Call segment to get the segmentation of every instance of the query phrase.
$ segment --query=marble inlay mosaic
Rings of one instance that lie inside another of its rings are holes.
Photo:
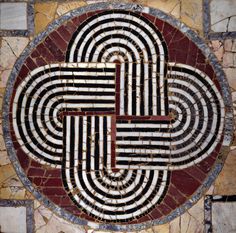
[[[68,13],[51,25],[30,44],[16,63],[8,83],[4,106],[4,133],[9,154],[18,174],[27,188],[41,201],[62,216],[76,223],[114,230],[127,229],[137,229],[150,225],[163,223],[176,217],[192,205],[213,181],[220,170],[224,159],[224,151],[228,150],[232,135],[232,112],[228,86],[223,73],[215,58],[201,39],[184,25],[159,11],[133,4],[95,4]]]

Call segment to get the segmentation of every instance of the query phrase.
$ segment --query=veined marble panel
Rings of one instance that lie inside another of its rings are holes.
[[[212,0],[210,4],[211,25],[211,29],[215,32],[227,32],[236,31],[236,13],[235,15],[236,9],[236,1],[234,0]]]
[[[236,223],[235,219],[236,213],[236,202],[213,202],[212,205],[212,218],[213,232],[216,233],[220,233],[224,232],[227,233],[231,233],[236,232]]]
[[[27,3],[23,2],[12,3],[8,3],[4,2],[5,3],[0,3],[0,30],[27,30]]]

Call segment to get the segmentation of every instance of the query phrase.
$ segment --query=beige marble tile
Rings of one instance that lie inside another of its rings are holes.
[[[84,1],[70,1],[72,2],[64,3],[59,3],[59,4],[56,11],[57,15],[60,16],[74,9],[87,5],[88,4]]]
[[[192,1],[186,0],[182,0],[181,3],[181,10],[180,15],[181,13],[180,20],[196,31],[200,34],[203,35],[202,10],[202,1],[196,0],[190,0]]]
[[[234,116],[236,116],[236,91],[235,91],[231,93],[232,97],[233,104]],[[236,149],[236,130],[234,133],[235,136],[233,142],[231,146],[231,150],[234,149]],[[234,119],[236,125],[236,120],[234,117]]]
[[[224,41],[224,45],[225,51],[230,51],[231,52],[232,51],[232,47],[233,47],[234,40],[230,39],[228,39]]]
[[[6,151],[5,142],[3,137],[2,128],[3,127],[1,127],[0,132],[0,153],[2,151]],[[0,163],[0,165],[5,165],[1,163]],[[1,154],[0,158],[2,156]],[[1,124],[0,127],[1,126],[2,126]]]
[[[232,67],[234,67],[234,56],[236,55],[231,52],[225,52],[223,56],[223,67],[227,68]]]
[[[30,197],[28,198],[32,198],[28,195],[27,195],[26,190],[23,186],[19,179],[15,173],[15,172],[10,166],[12,165],[9,165],[11,164],[3,166],[4,170],[2,171],[1,167],[0,170],[0,177],[1,181],[0,186],[0,199],[25,199],[26,197],[26,195]]]
[[[148,4],[148,0],[125,0],[122,2],[129,2],[137,4],[147,5]],[[116,0],[116,2],[119,2],[119,0]]]
[[[6,151],[2,151],[5,147],[4,148],[1,144],[0,151],[1,156],[0,163],[0,199],[24,199],[26,196],[26,191],[21,182],[17,176],[13,167],[10,163]]]
[[[224,43],[224,45],[225,51],[235,53],[236,51],[236,40],[234,39],[235,40],[230,39],[229,40],[225,40]]]
[[[162,10],[162,11],[171,15],[177,18],[180,18],[180,1],[178,0],[157,0],[159,1],[153,0],[147,0],[147,4],[148,6],[156,8]]]
[[[224,49],[225,51],[224,47],[224,43],[222,41],[214,40],[215,41],[211,41],[210,40],[209,45],[213,52],[216,56],[218,60],[218,61],[222,62],[223,61]]]
[[[236,40],[233,40],[232,43],[232,52],[236,52]]]
[[[56,16],[56,12],[58,4],[58,2],[54,1],[56,2],[40,2],[35,4],[35,34],[37,34],[45,29],[48,25],[48,24],[54,20]]]
[[[235,170],[236,164],[236,150],[232,150],[228,155],[223,168],[220,174],[216,180],[215,184],[214,195],[231,195],[236,194],[236,184],[235,180],[236,174],[236,168]]]
[[[10,161],[6,150],[1,148],[0,151],[1,156],[0,157],[0,165],[6,165],[12,162],[10,162]]]
[[[27,45],[29,41],[29,39],[28,38],[18,37],[3,37],[1,38],[0,39],[0,92],[3,93],[2,88],[5,88],[7,83],[8,78],[11,72],[11,70],[16,60],[22,52]]]
[[[141,233],[169,233],[170,226],[169,223],[168,224],[158,225],[153,227],[146,230],[141,231]]]
[[[211,186],[207,191],[205,194],[206,195],[213,195],[214,191],[214,187],[215,189],[214,185],[215,184],[211,185]]]
[[[236,77],[235,79],[236,68],[224,68],[224,71],[226,75],[226,77],[229,83],[230,87],[234,89],[235,91],[236,89]]]
[[[3,100],[5,91],[5,87],[0,87],[0,109],[2,109]],[[2,146],[0,148],[6,149],[5,148],[5,144],[3,140],[4,139],[0,139],[2,140],[0,143]],[[0,110],[0,119],[2,117],[2,113]],[[0,133],[1,137],[3,134],[3,133],[1,130]],[[2,121],[0,121],[0,124],[2,124]]]
[[[28,38],[20,37],[3,37],[1,38],[0,49],[0,70],[4,70],[7,69],[12,68],[16,60],[22,52],[27,45],[29,41],[29,39]]]
[[[0,166],[0,184],[2,184],[6,182],[15,175],[15,171],[12,166],[11,164],[7,164],[7,165]]]
[[[0,185],[0,199],[32,199],[32,196],[27,194],[26,190],[19,181],[16,175],[10,178]]]
[[[170,222],[170,233],[203,233],[204,231],[204,198],[201,198],[195,205],[184,213],[184,214]]]
[[[41,206],[36,209],[34,214],[35,220],[35,233],[50,233],[57,232],[76,233],[86,233],[86,230],[82,227],[78,225],[75,225],[64,220],[58,217],[52,213],[53,212],[43,206]]]
[[[0,49],[0,62],[1,60],[0,66],[0,70],[2,71],[6,69],[12,68],[17,58],[17,56],[12,49],[10,44],[8,40],[4,38],[2,38],[2,41]]]
[[[0,88],[5,88],[7,84],[7,81],[10,75],[11,71],[11,69],[7,69],[5,70],[0,70]]]

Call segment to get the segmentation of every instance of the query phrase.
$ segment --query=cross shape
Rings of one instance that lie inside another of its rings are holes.
[[[143,17],[135,13],[127,13],[123,11],[108,11],[90,18],[79,26],[69,43],[65,62],[38,67],[34,70],[17,86],[13,102],[13,129],[22,150],[29,156],[41,164],[60,169],[64,187],[73,203],[90,216],[105,222],[128,222],[147,214],[163,200],[167,191],[171,171],[184,169],[195,165],[214,153],[221,140],[224,125],[225,109],[221,94],[212,79],[200,70],[185,64],[168,62],[168,51],[161,34],[153,24]]]

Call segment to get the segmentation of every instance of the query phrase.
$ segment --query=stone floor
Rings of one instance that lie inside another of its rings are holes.
[[[229,9],[229,5],[234,9],[233,1],[227,1],[222,9],[217,6],[222,5],[221,1],[212,0],[210,5],[211,9],[208,16],[214,19],[213,25],[206,26],[205,18],[202,16],[204,8],[201,1],[195,0],[163,0],[159,1],[149,0],[141,0],[134,3],[159,9],[184,23],[202,37],[214,53],[222,66],[229,84],[233,102],[233,107],[235,107],[236,95],[236,84],[234,75],[236,70],[236,39],[234,39],[234,17]],[[192,207],[186,210],[183,214],[164,224],[155,226],[140,230],[136,230],[136,232],[157,232],[180,233],[184,232],[189,233],[211,232],[211,228],[215,232],[235,232],[235,225],[231,218],[235,214],[235,207],[236,183],[234,179],[236,162],[236,152],[235,141],[233,141],[229,147],[230,152],[224,152],[227,156],[222,170],[213,184]],[[30,31],[28,36],[17,35],[21,28],[26,34],[24,21],[22,28],[17,26],[13,37],[10,35],[12,28],[6,31],[1,30],[0,45],[0,103],[2,104],[7,83],[14,65],[17,59],[30,42],[41,32],[45,30],[49,24],[71,10],[91,4],[101,2],[99,1],[46,1],[48,2],[35,1],[33,4],[35,13],[34,18],[35,27],[33,31]],[[26,189],[19,179],[8,157],[1,127],[0,138],[0,199],[19,200],[33,200],[33,212],[35,223],[35,232],[51,232],[55,233],[70,232],[104,232],[104,230],[96,230],[91,226],[89,227],[71,223],[57,216],[56,211],[52,211],[47,208],[41,203]],[[69,115],[64,118],[67,125],[73,128],[73,124],[80,124],[80,120],[85,125],[87,121],[91,121],[92,128],[96,128],[97,121],[102,119],[103,123],[106,121],[111,121],[111,125],[110,130],[108,125],[108,133],[113,130],[114,119],[113,115],[116,115],[116,128],[123,124],[133,122],[130,120],[139,121],[138,117],[143,117],[141,122],[148,121],[145,117],[151,115],[165,117],[170,115],[165,113],[164,107],[159,109],[153,105],[151,114],[145,104],[145,94],[143,101],[143,106],[138,103],[133,111],[133,103],[128,104],[129,100],[123,99],[115,93],[114,100],[119,99],[120,104],[117,108],[115,101],[109,103],[106,112],[106,118],[100,115],[93,117],[89,115],[84,118],[82,114]],[[60,63],[58,72],[67,72],[60,67],[73,69],[68,65],[62,63],[67,59],[59,57],[66,55],[66,45],[59,38],[70,38],[70,33],[74,33],[73,28],[69,24],[57,28],[56,34],[51,33],[48,40],[40,44],[30,55],[26,67],[38,74],[34,71],[37,66],[42,68],[36,71],[45,73],[47,69],[45,65],[56,61]],[[42,188],[41,192],[55,203],[60,205],[62,202],[57,202],[56,197],[54,200],[50,199],[50,194],[51,190],[44,190],[43,182],[44,175],[39,175],[48,169],[49,163],[43,159],[31,158],[32,162],[27,161],[27,157],[20,155],[19,158],[21,165],[25,170],[32,182],[34,187]],[[189,199],[200,185],[193,188],[194,182],[202,184],[208,175],[211,165],[205,167],[207,171],[205,176],[202,172],[196,176],[195,170],[191,170],[190,183],[185,183],[186,188],[181,191],[185,199]],[[86,66],[86,68],[98,69],[102,67],[103,69],[108,68],[111,74],[104,72],[103,77],[109,74],[111,86],[114,79],[113,75],[117,75],[118,68],[122,78],[122,65],[116,61],[115,63],[98,63],[95,65]],[[71,173],[65,169],[64,189],[75,198],[76,190],[72,188],[73,179],[66,174]],[[58,175],[57,170],[57,163],[52,162],[54,169],[49,170],[50,179],[46,176],[46,182],[53,182],[53,188],[58,181],[62,186],[61,180],[57,179]],[[171,186],[176,173],[176,180],[181,178],[186,179],[188,174],[181,174],[181,170],[171,171],[171,180],[167,194],[171,196]],[[63,55],[55,55],[57,51],[54,51],[55,61],[51,53],[53,50],[45,52],[51,46],[49,39],[55,40]],[[175,51],[170,57],[170,61],[177,63],[188,63],[187,58],[184,59],[181,52],[178,58]],[[143,169],[150,169],[151,163],[155,160],[151,160],[135,166],[129,162],[128,169],[136,169],[141,167]],[[172,206],[175,202],[171,203],[160,212],[165,216],[169,216],[168,209],[176,209],[176,206]],[[111,160],[111,174],[115,175],[119,173],[116,169]],[[78,55],[78,60],[69,59],[74,56],[69,54],[67,62],[78,62],[80,55]],[[157,208],[157,212],[153,212],[153,216],[152,220],[160,218],[157,213],[161,210]],[[151,118],[152,123],[155,119],[158,123],[163,123],[164,118]],[[187,161],[186,163],[179,165],[179,169],[186,169],[188,165]],[[88,216],[79,215],[80,217],[91,220],[91,215]],[[73,138],[79,137],[80,132],[74,132]],[[136,223],[146,222],[147,219],[140,220],[140,217]],[[202,63],[208,64],[207,59],[203,57]],[[118,163],[118,169],[125,169],[128,167],[123,167]],[[216,15],[221,10],[221,18],[217,18]],[[172,73],[176,65],[170,64]],[[95,219],[103,222],[99,214]],[[19,124],[16,121],[15,126],[13,120],[13,127],[17,128]],[[190,51],[191,57],[195,57],[195,52]],[[135,119],[128,118],[132,116],[139,115]],[[16,94],[18,89],[24,86],[16,86]],[[65,162],[63,166],[72,167]],[[76,21],[78,23],[77,28],[80,24],[81,19]],[[66,32],[65,28],[70,28],[71,31]],[[123,96],[128,96],[129,88],[127,88],[127,93]],[[171,43],[168,43],[167,48],[171,48]],[[206,67],[205,73],[211,72]],[[62,132],[69,132],[64,127]],[[42,50],[44,55],[36,55],[41,52]],[[14,101],[17,109],[17,98]],[[176,184],[180,184],[183,180],[179,180]],[[164,36],[167,41],[168,33]],[[207,129],[208,134],[213,130]],[[186,49],[183,44],[182,51]],[[188,66],[189,73],[192,69]],[[123,1],[126,3],[135,1]],[[211,85],[219,85],[212,82]],[[71,106],[65,104],[65,108]],[[173,147],[171,153],[175,153]],[[68,195],[62,192],[62,196]],[[220,158],[216,163],[223,160]],[[39,169],[42,164],[43,170]],[[204,1],[205,5],[209,1]],[[48,69],[57,68],[55,66]],[[79,66],[75,68],[85,68]],[[2,124],[2,114],[1,116],[1,126]],[[202,163],[199,167],[204,167]],[[169,179],[164,179],[164,183]],[[74,203],[77,199],[72,199]],[[197,64],[192,65],[196,68]],[[122,115],[126,116],[123,120]],[[222,213],[219,208],[224,210]],[[130,94],[132,97],[132,88]],[[159,132],[160,128],[155,131]],[[173,60],[172,56],[176,56]],[[52,187],[49,183],[48,187]],[[45,43],[48,43],[44,48]],[[50,77],[50,72],[47,73]],[[12,118],[17,119],[17,116]],[[112,230],[107,231],[112,233]],[[163,34],[165,32],[160,30]],[[122,101],[124,104],[122,108]],[[93,108],[91,112],[95,111]],[[89,71],[87,70],[87,76]],[[19,79],[21,78],[19,73]],[[55,175],[55,178],[51,177]]]

